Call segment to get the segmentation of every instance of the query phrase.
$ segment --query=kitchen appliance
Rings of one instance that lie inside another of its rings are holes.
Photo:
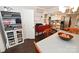
[[[71,26],[71,17],[67,16],[66,15],[64,22],[64,28],[67,28]]]

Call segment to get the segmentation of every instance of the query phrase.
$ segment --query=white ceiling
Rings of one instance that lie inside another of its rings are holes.
[[[45,9],[51,9],[60,8],[57,6],[37,6],[38,8]]]
[[[17,6],[20,7],[30,9],[48,9],[46,10],[51,9],[55,9],[60,7],[57,6]]]

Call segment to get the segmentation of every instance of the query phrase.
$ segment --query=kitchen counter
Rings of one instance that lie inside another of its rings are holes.
[[[70,41],[65,41],[59,38],[58,33],[59,32],[63,30],[59,30],[59,31],[52,35],[36,43],[35,42],[36,48],[40,51],[38,52],[45,53],[78,53],[79,51],[79,35],[76,34],[68,33],[74,36]],[[64,31],[63,32],[67,33],[69,32]]]

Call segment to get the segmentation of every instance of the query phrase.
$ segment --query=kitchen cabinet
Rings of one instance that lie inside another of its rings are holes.
[[[22,27],[21,16],[19,12],[11,12],[5,11],[1,11],[0,14],[1,19],[0,20],[1,24],[0,24],[2,29],[1,30],[3,34],[1,35],[4,36],[3,38],[5,42],[4,44],[6,45],[6,48],[10,48],[20,44],[24,42],[23,35],[23,31]]]

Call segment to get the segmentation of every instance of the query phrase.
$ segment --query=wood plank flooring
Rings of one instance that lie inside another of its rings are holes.
[[[34,39],[25,39],[25,42],[24,43],[11,48],[7,49],[4,53],[36,53],[35,48],[35,46],[33,42],[34,42]]]

